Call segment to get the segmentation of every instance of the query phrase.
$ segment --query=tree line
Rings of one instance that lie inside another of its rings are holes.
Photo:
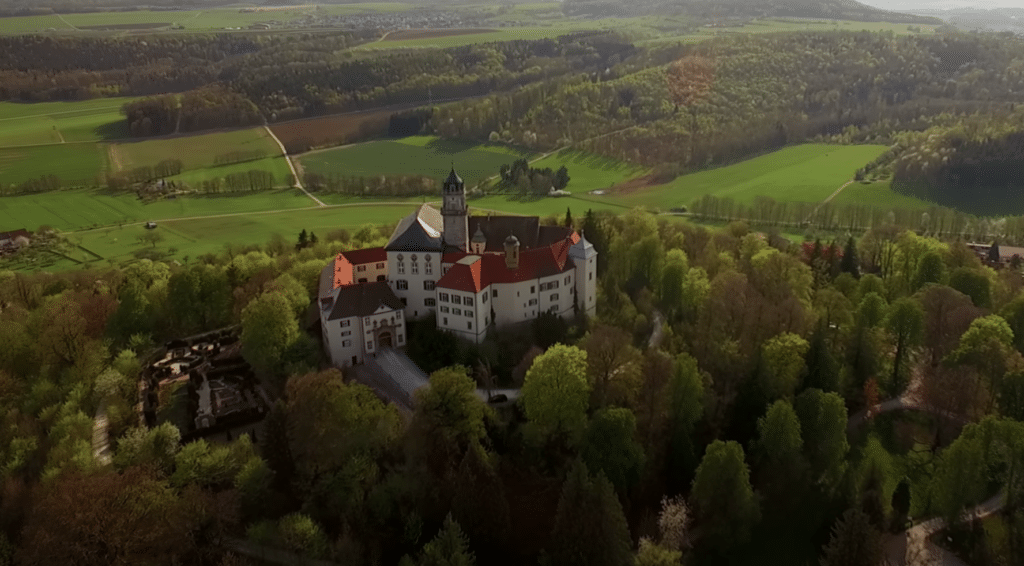
[[[439,192],[438,180],[431,177],[411,175],[396,175],[367,177],[363,176],[348,176],[334,173],[328,174],[322,174],[307,172],[303,176],[303,185],[312,191],[333,194],[342,194],[356,196],[414,196],[435,195]]]
[[[519,159],[510,164],[502,164],[499,169],[499,181],[496,187],[499,191],[516,190],[522,193],[545,195],[552,190],[563,190],[567,187],[570,180],[567,169],[563,164],[556,172],[550,168],[531,168],[529,161],[525,159]]]

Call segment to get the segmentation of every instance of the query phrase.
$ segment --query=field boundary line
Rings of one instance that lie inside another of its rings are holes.
[[[328,206],[306,190],[302,183],[298,173],[284,145],[280,140],[273,132],[268,125],[264,125],[264,129],[281,150],[282,155],[286,161],[294,179],[295,186],[298,188],[321,207]]]
[[[847,187],[855,182],[855,179],[850,179],[836,190],[828,197],[823,201],[817,205],[804,221],[805,224],[811,221],[811,220],[819,211],[821,207],[831,202],[835,196],[836,196]]]

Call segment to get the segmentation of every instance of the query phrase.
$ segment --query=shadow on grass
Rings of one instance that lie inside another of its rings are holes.
[[[124,140],[130,138],[130,133],[126,123],[122,120],[101,125],[93,129],[93,133],[101,140]]]

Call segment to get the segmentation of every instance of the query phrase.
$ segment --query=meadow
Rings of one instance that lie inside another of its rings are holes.
[[[732,165],[681,176],[666,184],[627,191],[615,192],[605,197],[594,197],[633,206],[645,206],[664,209],[688,205],[706,194],[731,198],[745,204],[752,204],[756,196],[767,196],[779,201],[806,202],[822,202],[854,175],[855,171],[885,151],[888,147],[879,145],[836,146],[821,144],[806,144],[790,147]]]
[[[106,150],[97,143],[68,143],[47,145],[0,148],[0,184],[6,185],[19,183],[54,173],[66,183],[81,183],[90,186],[108,167]]]
[[[71,231],[97,227],[185,217],[253,213],[315,206],[314,202],[297,189],[287,189],[247,194],[240,194],[188,197],[145,203],[133,195],[111,195],[92,190],[76,190],[6,197],[0,198],[0,226],[2,230],[25,228],[32,231],[44,224],[63,231]]]
[[[484,179],[498,173],[500,166],[520,158],[530,158],[533,153],[496,144],[483,144],[446,140],[428,136],[414,136],[395,140],[376,141],[345,147],[307,153],[298,158],[305,172],[323,174],[338,174],[348,176],[399,175],[422,175],[444,180],[453,165],[468,186],[472,187]]]
[[[133,97],[105,98],[71,102],[53,102],[31,103],[0,102],[0,147],[18,146],[70,142],[101,141],[129,137],[120,108],[123,104],[132,101]]]
[[[890,181],[876,181],[878,182],[863,183],[857,182],[850,185],[834,198],[832,202],[838,204],[859,204],[888,209],[900,208],[907,209],[925,209],[935,204],[917,198],[896,193],[890,189]]]
[[[549,168],[557,171],[563,164],[567,169],[570,177],[570,181],[566,190],[574,194],[586,192],[597,189],[606,189],[643,173],[644,169],[633,166],[627,163],[575,150],[563,150],[531,163],[531,167],[540,169]]]

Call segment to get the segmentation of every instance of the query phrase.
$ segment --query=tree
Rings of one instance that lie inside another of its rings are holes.
[[[1024,294],[1017,297],[1005,306],[999,314],[1006,320],[1014,334],[1014,344],[1018,351],[1024,353]]]
[[[587,366],[587,374],[592,387],[592,405],[596,408],[603,407],[612,400],[620,402],[628,398],[630,392],[636,389],[640,380],[641,352],[632,345],[630,335],[616,327],[600,324],[595,324],[581,342],[581,347],[586,352]]]
[[[762,388],[768,399],[787,398],[792,397],[799,385],[805,366],[804,359],[807,353],[809,346],[808,342],[799,336],[789,333],[782,333],[763,343],[761,359],[762,366],[760,375]]]
[[[990,315],[973,320],[969,328],[961,337],[958,347],[946,357],[946,363],[953,366],[967,365],[975,369],[987,380],[990,392],[995,396],[1001,391],[1003,376],[1011,369],[1019,369],[1023,366],[1020,354],[1013,349],[1013,333],[1006,321],[997,315]]]
[[[570,208],[567,207],[566,214],[564,222],[564,226],[567,228],[573,228],[573,220]],[[561,190],[561,188],[556,185],[555,189]]]
[[[810,465],[811,472],[815,482],[827,489],[836,489],[841,481],[846,469],[846,456],[849,450],[849,446],[846,434],[848,415],[844,400],[837,393],[828,393],[815,389],[807,389],[795,399],[794,408],[800,420],[800,428],[804,444],[804,452]]]
[[[873,527],[867,515],[858,509],[849,509],[838,519],[833,527],[830,540],[824,550],[824,554],[821,560],[821,566],[875,566],[881,563],[883,552],[880,533]]]
[[[272,408],[264,422],[263,442],[261,444],[261,452],[273,474],[275,488],[283,489],[290,485],[295,472],[295,466],[289,445],[287,419],[287,409],[284,401],[278,400]]]
[[[832,349],[826,337],[827,332],[825,323],[818,323],[810,340],[805,360],[807,371],[805,386],[821,389],[827,391],[840,391],[840,364],[833,354]]]
[[[607,408],[597,411],[591,420],[583,444],[581,456],[590,469],[601,472],[605,475],[620,494],[624,494],[639,481],[644,462],[644,449],[636,440],[636,418],[631,410],[623,408]]]
[[[275,368],[285,350],[299,337],[299,328],[292,307],[283,295],[276,293],[266,293],[253,300],[242,312],[242,326],[241,341],[244,355],[254,366],[267,370]]]
[[[893,367],[891,377],[891,386],[894,391],[903,391],[909,383],[910,364],[910,357],[911,349],[920,343],[922,337],[924,316],[922,307],[919,302],[911,298],[903,298],[894,302],[887,311],[886,326],[894,341]]]
[[[442,527],[434,539],[427,543],[423,548],[417,566],[473,566],[476,562],[473,552],[469,550],[469,541],[457,522],[449,514],[446,518]]]
[[[860,268],[857,253],[856,243],[853,236],[850,236],[845,246],[840,264],[840,271],[851,275],[855,278],[860,278]]]
[[[750,483],[749,470],[745,462],[743,449],[737,442],[716,440],[709,445],[697,470],[691,493],[691,500],[704,533],[717,548],[725,549],[733,545],[746,543],[749,539],[753,528],[761,519],[759,504]]]
[[[298,237],[297,248],[300,249],[305,248],[308,244],[308,237],[307,233],[304,228],[300,233]]]
[[[977,306],[983,308],[991,308],[991,288],[990,280],[982,270],[965,267],[961,267],[954,270],[950,276],[949,281],[949,286],[970,297],[973,303]]]
[[[148,230],[137,237],[139,240],[145,243],[149,243],[154,249],[156,245],[164,240],[164,236],[160,233],[153,230]]]
[[[285,547],[293,552],[313,558],[322,558],[326,556],[328,551],[328,540],[320,526],[309,516],[299,513],[291,513],[281,518],[278,523],[278,532]]]
[[[783,400],[779,400],[770,405],[765,415],[758,419],[757,425],[758,435],[757,446],[759,458],[764,462],[777,465],[794,463],[800,458],[803,445],[799,420],[790,402]]]
[[[556,171],[553,183],[554,188],[557,190],[564,190],[567,186],[571,179],[567,172],[567,168],[563,165]],[[571,216],[567,215],[567,221],[571,220]],[[572,227],[571,222],[566,225],[568,227]]]
[[[945,264],[941,256],[936,251],[929,251],[924,254],[919,261],[914,277],[911,291],[915,292],[929,283],[943,283],[945,278]]]
[[[695,444],[696,425],[703,416],[705,392],[702,375],[695,359],[686,353],[676,357],[674,371],[669,381],[667,396],[669,400],[668,419],[669,446],[667,464],[669,491],[674,493],[682,490],[683,486],[688,485],[698,464],[697,450]]]
[[[353,458],[361,455],[376,456],[398,437],[400,420],[395,406],[386,405],[366,386],[354,383],[345,384],[339,371],[333,369],[322,372],[296,376],[289,379],[286,390],[287,405],[288,443],[295,458],[297,471],[305,480],[307,487],[329,472],[343,468]]]
[[[553,544],[548,550],[552,564],[568,566],[622,566],[632,563],[631,541],[627,523],[622,508],[610,482],[600,474],[597,478],[591,478],[585,464],[578,461],[570,471],[564,483],[558,505],[551,539]]]
[[[535,359],[525,378],[521,394],[521,399],[527,418],[541,436],[548,439],[563,439],[571,447],[578,442],[586,427],[588,403],[590,388],[586,378],[587,353],[575,347],[557,344]]]
[[[123,473],[109,472],[90,475],[64,474],[45,484],[27,515],[17,562],[28,565],[68,564],[104,566],[112,564],[172,564],[185,559],[195,550],[193,533],[202,520],[202,516],[190,514],[187,501],[172,490],[165,481],[155,479],[141,468],[130,468]]]
[[[479,549],[503,545],[507,539],[511,525],[508,505],[502,483],[486,451],[478,444],[474,443],[468,448],[460,466],[455,482],[458,487],[452,501],[451,510],[452,518],[464,526],[473,547]]]
[[[678,249],[672,249],[666,255],[666,260],[662,275],[662,280],[659,286],[661,294],[660,298],[662,306],[671,320],[676,318],[683,311],[684,303],[684,286],[689,269],[687,257],[683,251]]]
[[[680,564],[682,559],[682,551],[668,549],[656,544],[647,538],[641,538],[634,564],[636,566],[676,566]]]

